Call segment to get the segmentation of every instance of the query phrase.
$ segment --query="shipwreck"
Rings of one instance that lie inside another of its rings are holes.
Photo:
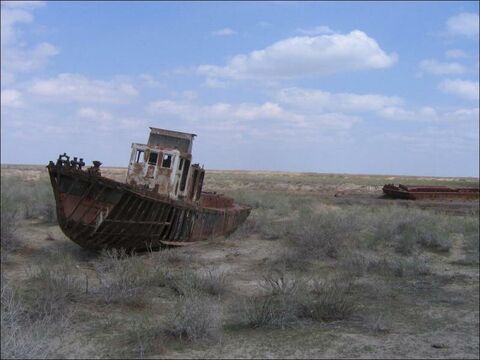
[[[452,199],[472,200],[479,199],[479,188],[469,187],[455,188],[444,186],[430,186],[408,185],[404,185],[400,184],[397,186],[393,184],[386,184],[383,188],[384,194],[388,197],[413,200],[438,199]]]
[[[197,164],[192,164],[192,145],[195,134],[155,128],[151,128],[148,144],[133,143],[126,179],[124,183],[102,176],[100,168],[101,162],[93,160],[93,166],[86,168],[83,159],[75,157],[71,160],[67,154],[60,155],[56,162],[50,161],[47,167],[56,202],[56,208],[59,225],[66,236],[84,248],[99,250],[107,248],[122,248],[130,250],[140,250],[160,248],[164,245],[183,245],[215,236],[228,235],[244,222],[251,211],[250,207],[236,204],[232,198],[213,192],[202,192],[205,170]]]

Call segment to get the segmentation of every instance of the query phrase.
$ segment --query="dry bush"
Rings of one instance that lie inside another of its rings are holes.
[[[290,208],[290,199],[287,195],[286,197],[284,192],[277,193],[268,191],[237,191],[235,192],[229,192],[230,196],[234,197],[235,201],[238,203],[250,206],[254,209],[270,209],[275,211],[279,215],[287,215]]]
[[[174,310],[169,315],[165,327],[165,333],[177,339],[195,342],[201,341],[216,342],[220,339],[222,334],[221,319],[221,310],[219,305],[210,298],[202,296],[197,293],[192,293],[185,296],[181,296],[174,305]]]
[[[286,230],[286,223],[281,219],[276,218],[274,211],[267,209],[259,208],[253,210],[247,219],[232,235],[232,239],[243,239],[253,234],[259,234],[263,240],[275,240],[284,237]]]
[[[295,276],[287,276],[283,271],[277,271],[267,276],[260,285],[264,291],[262,295],[245,298],[239,322],[249,327],[278,327],[282,328],[294,324],[304,318],[308,318],[318,321],[329,321],[346,319],[354,311],[355,305],[351,293],[351,283],[342,279],[315,281],[311,284]]]
[[[227,290],[227,284],[228,278],[225,272],[218,269],[219,268],[211,267],[207,269],[200,275],[201,279],[201,290],[210,295],[214,295],[215,296],[224,294]]]
[[[457,233],[463,234],[463,247],[465,254],[462,260],[460,260],[461,263],[467,265],[478,265],[480,257],[479,251],[480,233],[479,229],[480,225],[480,220],[478,216],[466,216],[459,219],[454,223],[457,227]]]
[[[132,357],[143,359],[147,356],[155,354],[157,355],[164,352],[164,330],[160,327],[151,323],[151,321],[146,317],[135,321],[129,326],[124,335],[126,344],[130,350]],[[123,348],[121,355],[125,355]]]
[[[67,318],[72,314],[70,304],[78,299],[82,292],[83,283],[79,280],[72,262],[69,257],[65,257],[55,263],[42,263],[35,268],[32,275],[28,281],[28,286],[22,294],[22,299],[25,305],[25,310],[29,317],[34,320],[49,318],[53,320],[58,320],[63,318]]]
[[[36,359],[41,358],[54,357],[58,349],[58,342],[53,341],[54,338],[59,336],[66,327],[68,322],[55,320],[49,317],[45,317],[37,319],[33,319],[29,316],[28,307],[22,301],[18,287],[2,276],[1,289],[1,358],[7,359]]]
[[[183,296],[187,296],[193,293],[201,292],[201,278],[193,271],[189,269],[182,269],[182,270],[174,272],[169,273],[166,279],[166,284],[177,294]]]
[[[193,262],[193,257],[189,254],[181,251],[177,248],[171,249],[167,248],[159,251],[151,251],[149,254],[153,262],[167,266],[173,265],[188,264]]]
[[[406,258],[401,258],[394,256],[386,257],[366,256],[359,252],[351,252],[344,255],[340,262],[340,266],[344,272],[350,276],[360,277],[369,274],[375,274],[386,277],[423,276],[430,274],[430,266],[425,256],[414,256]]]
[[[183,269],[179,271],[169,273],[166,279],[166,284],[179,295],[188,296],[197,293],[203,293],[211,295],[220,295],[226,292],[227,286],[227,278],[225,273],[220,271],[217,269],[212,267],[199,274],[189,269]]]
[[[287,235],[291,248],[295,251],[297,256],[300,261],[325,257],[337,258],[340,250],[346,244],[351,244],[358,235],[356,220],[352,213],[345,211],[332,211],[319,214],[315,214],[311,211],[306,210],[300,212],[299,218],[289,226],[289,230]]]
[[[450,217],[416,209],[406,209],[398,207],[392,207],[387,209],[378,215],[376,224],[374,238],[379,242],[387,241],[394,244],[395,251],[403,255],[410,255],[415,252],[417,244],[430,249],[444,252],[449,251],[452,245],[450,237],[451,231],[451,227],[449,223]]]
[[[285,272],[280,271],[275,271],[265,276],[261,285],[265,293],[259,296],[251,297],[246,299],[243,305],[243,311],[241,314],[241,322],[250,327],[262,327],[267,326],[283,328],[296,322],[299,318],[301,310],[301,305],[299,299],[303,297],[301,294],[306,292],[306,284],[300,279],[293,277],[287,277]]]
[[[95,266],[100,285],[97,291],[101,296],[103,301],[107,303],[117,303],[142,306],[144,303],[142,292],[146,285],[163,285],[165,274],[161,265],[157,263],[150,265],[146,263],[145,258],[139,256],[129,255],[123,250],[112,249],[102,252],[101,260],[95,264]]]
[[[15,207],[16,213],[25,219],[40,219],[48,223],[56,223],[56,204],[50,182],[46,176],[34,181],[31,180],[27,181],[18,177],[2,176],[2,199],[6,194],[13,200]]]
[[[18,212],[11,194],[5,193],[2,186],[1,203],[1,226],[0,230],[1,242],[2,260],[5,260],[5,256],[9,253],[18,249],[22,245],[16,234],[18,226]]]
[[[343,279],[335,279],[333,280],[315,281],[311,292],[303,299],[301,299],[302,311],[302,316],[319,321],[329,321],[342,320],[347,318],[355,311],[355,303],[352,295],[351,294],[351,283]]]

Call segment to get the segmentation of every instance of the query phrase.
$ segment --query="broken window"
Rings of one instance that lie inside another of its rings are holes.
[[[164,154],[163,156],[162,167],[165,168],[169,168],[171,167],[172,159],[172,155],[168,154]]]
[[[156,165],[157,163],[158,157],[158,153],[154,152],[151,152],[149,156],[148,164],[152,165]]]
[[[144,150],[137,150],[136,157],[136,162],[139,163],[143,163],[144,161]]]

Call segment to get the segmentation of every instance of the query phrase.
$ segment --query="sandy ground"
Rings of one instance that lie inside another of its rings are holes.
[[[400,358],[479,358],[479,265],[462,265],[460,261],[464,255],[462,239],[458,238],[448,254],[427,253],[432,272],[423,278],[396,278],[392,280],[371,276],[357,280],[355,291],[359,307],[351,319],[327,323],[308,321],[283,329],[233,329],[226,326],[221,342],[214,345],[203,344],[171,346],[149,357],[156,358]],[[243,238],[217,238],[176,249],[192,262],[181,265],[197,269],[214,266],[226,272],[229,277],[229,291],[221,301],[224,309],[230,309],[236,297],[255,293],[262,275],[283,249],[279,242],[263,239],[256,234]],[[63,338],[63,355],[67,357],[118,357],[119,353],[112,350],[112,346],[121,346],[119,339],[133,317],[147,316],[161,322],[168,311],[172,311],[170,299],[172,295],[164,289],[154,289],[149,295],[151,301],[147,308],[128,314],[120,307],[102,307],[89,303],[83,304],[71,332]],[[79,270],[95,282],[93,263],[98,255],[82,249],[65,237],[58,226],[45,224],[38,220],[24,220],[18,232],[27,245],[2,264],[2,273],[19,281],[28,277],[28,269],[46,254],[57,251],[73,256]],[[296,185],[290,181],[278,180],[276,186],[270,187],[271,191],[306,192],[316,197],[318,206],[342,206],[350,204],[385,204],[386,200],[379,199],[381,186],[370,179],[370,184],[359,184],[352,174],[350,182],[321,184],[302,180]],[[478,212],[478,202],[454,203],[424,203],[412,205],[406,202],[404,206],[418,206],[459,213]],[[212,172],[212,180],[207,180],[207,188],[218,186],[220,191],[246,189],[258,186],[247,181],[232,184],[224,180],[225,172]],[[7,168],[8,174],[28,180],[38,179],[45,171],[44,167],[35,168]],[[334,262],[325,261],[314,268],[314,275],[322,277],[336,271]],[[125,168],[107,168],[103,170],[107,176],[121,181],[125,175]],[[92,313],[107,324],[92,329]],[[296,175],[279,173],[279,180]],[[428,180],[438,182],[455,180],[433,178]],[[248,176],[268,176],[263,173],[248,173]],[[235,178],[236,172],[228,172],[226,176]],[[339,191],[341,196],[333,197]]]

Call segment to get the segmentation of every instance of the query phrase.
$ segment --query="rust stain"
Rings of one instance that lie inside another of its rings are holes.
[[[71,159],[66,154],[60,155],[55,164],[52,160],[47,167],[55,196],[60,227],[69,238],[84,247],[93,249],[112,248],[143,249],[159,247],[163,244],[186,244],[213,236],[228,235],[244,222],[251,211],[250,207],[236,204],[233,199],[217,193],[202,191],[205,172],[199,164],[192,164],[192,144],[195,134],[184,133],[163,129],[151,128],[148,144],[133,143],[126,179],[124,183],[103,177],[100,170],[101,163],[97,161],[85,170],[83,160]]]
[[[479,199],[479,188],[465,187],[467,188],[455,188],[443,186],[428,186],[406,185],[399,184],[398,186],[391,184],[387,184],[383,186],[383,191],[388,197],[413,200],[432,199],[457,199],[472,200]]]

